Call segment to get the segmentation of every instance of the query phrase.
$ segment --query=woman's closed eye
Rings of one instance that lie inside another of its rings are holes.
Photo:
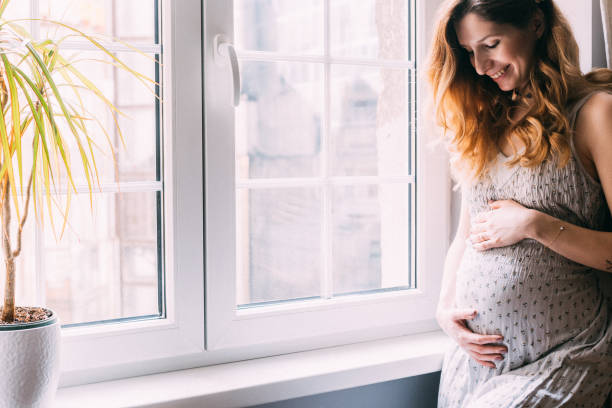
[[[493,49],[497,47],[499,45],[500,41],[501,40],[498,40],[496,41],[490,45],[485,45],[485,47],[489,49]],[[464,50],[469,57],[471,57],[474,55],[474,51],[464,48]]]

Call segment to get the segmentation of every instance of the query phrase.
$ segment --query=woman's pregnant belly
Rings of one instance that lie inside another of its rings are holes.
[[[460,308],[475,308],[478,313],[475,319],[467,322],[468,328],[479,334],[501,334],[508,349],[508,358],[504,360],[509,362],[511,369],[537,359],[552,348],[572,338],[582,331],[597,314],[601,301],[601,295],[594,273],[577,272],[573,273],[562,266],[552,267],[539,260],[521,256],[520,261],[500,255],[499,249],[478,252],[468,247],[457,272],[456,291],[456,305]]]

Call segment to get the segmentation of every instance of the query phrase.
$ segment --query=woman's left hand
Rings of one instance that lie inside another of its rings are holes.
[[[512,200],[502,200],[498,201],[489,201],[490,211],[479,213],[472,222],[470,232],[470,239],[473,249],[480,251],[498,247],[502,247],[514,244],[528,237],[527,231],[533,219],[533,211]]]

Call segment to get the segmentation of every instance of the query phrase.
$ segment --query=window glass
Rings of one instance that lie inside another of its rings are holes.
[[[243,61],[241,65],[242,91],[242,100],[236,112],[236,139],[238,175],[242,178],[309,177],[320,175],[320,149],[323,120],[323,65],[309,63]]]
[[[95,34],[118,38],[129,43],[155,43],[155,20],[157,0],[37,0],[40,13],[40,18],[55,21],[61,22],[88,34]],[[42,36],[56,38],[75,33],[74,31],[43,20],[40,27]],[[23,0],[19,0],[12,3],[27,3]]]
[[[330,52],[332,56],[377,59],[407,60],[409,53],[409,0],[330,0]]]
[[[81,85],[78,98],[73,91],[63,92],[69,110],[83,104],[87,116],[80,118],[90,137],[80,136],[89,156],[91,150],[95,155],[98,175],[92,174],[94,194],[91,202],[78,148],[65,122],[60,119],[58,125],[65,133],[67,152],[72,161],[73,179],[78,192],[70,195],[69,216],[64,228],[63,216],[68,204],[66,174],[56,169],[53,177],[59,188],[51,190],[50,201],[38,185],[38,207],[31,206],[23,237],[23,252],[17,259],[17,282],[16,305],[44,304],[57,311],[63,325],[90,323],[119,319],[162,316],[164,312],[163,302],[162,213],[163,195],[161,173],[161,106],[157,97],[162,84],[145,86],[132,76],[112,64],[109,56],[92,48],[80,49],[80,43],[72,43],[61,54],[69,60],[70,67],[78,70],[92,82],[121,113],[113,118],[107,106]],[[158,2],[154,0],[52,0],[17,1],[12,0],[4,18],[43,18],[42,22],[22,24],[26,29],[56,38],[69,32],[51,25],[43,19],[57,19],[87,33],[116,36],[128,42],[144,45],[150,50],[159,49],[155,36],[158,31]],[[159,68],[154,61],[162,56],[155,50],[144,55],[137,52],[110,49],[131,68],[159,83]],[[59,68],[53,79],[60,89],[66,90],[66,80]],[[32,126],[24,137],[24,146],[28,146],[33,134]],[[24,149],[24,162],[32,161],[31,149]],[[121,128],[125,145],[121,141],[115,119]],[[52,162],[59,160],[58,152],[51,152]],[[63,67],[64,73],[70,74],[68,67]],[[2,291],[5,283],[2,278],[0,285]]]
[[[238,304],[244,304],[293,299],[318,296],[320,292],[320,282],[322,254],[321,239],[321,201],[319,188],[291,188],[240,190],[238,204],[238,220],[242,226],[238,240],[240,249],[239,256]]]
[[[332,174],[338,176],[396,176],[409,174],[410,147],[409,132],[409,79],[410,71],[406,69],[396,69],[343,65],[332,66],[330,90],[331,125],[330,146],[332,158]]]
[[[240,50],[263,51],[272,51],[303,54],[321,54],[323,50],[323,0],[273,0],[234,0],[235,40],[236,45]]]
[[[284,0],[235,0],[234,5],[234,34],[241,70],[241,102],[235,114],[237,191],[237,303],[244,307],[255,304],[386,290],[414,288],[412,236],[414,225],[412,218],[414,181],[411,153],[414,84],[412,80],[414,61],[410,61],[409,0],[376,0],[358,1],[338,0],[303,2]]]

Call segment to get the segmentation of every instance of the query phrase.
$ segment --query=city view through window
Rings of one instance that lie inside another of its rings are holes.
[[[413,287],[412,268],[411,220],[414,179],[411,160],[414,86],[414,61],[412,57],[410,4],[409,0],[366,0],[357,2],[348,0],[235,0],[234,5],[234,37],[240,63],[242,84],[240,104],[236,111],[237,283],[237,304],[245,307],[263,303]]]

